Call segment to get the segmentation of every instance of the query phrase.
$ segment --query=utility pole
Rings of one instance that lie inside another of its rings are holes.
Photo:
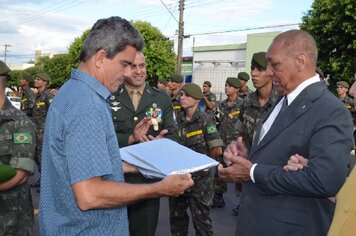
[[[12,46],[8,44],[5,44],[4,47],[5,47],[4,56],[4,61],[6,65],[7,61],[7,52],[11,52],[8,50],[9,49],[7,48]]]
[[[184,0],[179,0],[179,12],[180,12],[179,16],[179,20],[178,37],[178,46],[177,59],[176,72],[179,74],[181,74],[182,56],[183,41],[184,35],[184,23],[183,19],[184,11]]]

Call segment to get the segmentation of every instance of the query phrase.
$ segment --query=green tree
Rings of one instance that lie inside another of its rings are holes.
[[[143,36],[145,41],[145,45],[144,52],[146,60],[147,66],[147,81],[152,85],[156,84],[158,78],[167,78],[171,74],[175,72],[176,55],[174,52],[174,45],[173,41],[167,39],[158,29],[147,22],[140,21],[132,22],[132,23],[141,33]]]
[[[305,30],[311,33],[317,42],[319,53],[318,65],[324,72],[324,74],[329,74],[329,82],[332,89],[335,89],[337,81],[344,80],[351,84],[353,83],[354,72],[355,74],[356,72],[356,0],[340,0],[336,1],[332,0],[315,0],[311,8],[302,19],[301,29]]]

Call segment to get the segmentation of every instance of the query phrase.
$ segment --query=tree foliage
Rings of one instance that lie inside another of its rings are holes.
[[[146,81],[153,85],[156,83],[158,78],[166,78],[175,71],[175,66],[176,56],[174,52],[174,45],[173,41],[167,39],[158,29],[147,22],[140,21],[132,22],[132,23],[141,33],[143,36],[145,41],[145,45],[144,52],[146,60],[147,68],[147,79]]]
[[[324,72],[324,74],[329,74],[329,83],[334,90],[337,81],[344,80],[351,84],[353,83],[354,72],[355,74],[356,72],[356,0],[340,0],[336,1],[332,0],[315,0],[311,8],[302,19],[301,29],[305,30],[311,33],[317,42],[319,53],[318,65]]]

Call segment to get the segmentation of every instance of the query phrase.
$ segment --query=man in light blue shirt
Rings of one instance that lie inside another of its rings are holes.
[[[111,109],[108,102],[112,92],[116,91],[122,82],[124,77],[131,73],[131,66],[137,50],[142,50],[144,44],[142,36],[130,23],[119,17],[112,17],[95,22],[84,43],[80,57],[81,63],[78,69],[73,69],[70,80],[65,83],[53,101],[47,116],[43,150],[43,163],[41,177],[41,191],[39,221],[41,235],[129,235],[126,208],[126,204],[145,198],[150,198],[169,195],[178,195],[191,186],[193,182],[190,175],[178,175],[170,176],[159,182],[151,184],[141,184],[133,185],[124,183],[123,172],[138,171],[134,167],[127,164],[122,165],[117,139],[112,121]]]

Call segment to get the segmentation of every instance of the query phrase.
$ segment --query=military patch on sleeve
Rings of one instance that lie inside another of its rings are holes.
[[[209,125],[207,128],[207,132],[208,134],[212,134],[217,132],[217,129],[215,125]]]
[[[30,137],[30,133],[13,133],[13,136],[14,144],[25,144],[30,143],[31,138]]]

